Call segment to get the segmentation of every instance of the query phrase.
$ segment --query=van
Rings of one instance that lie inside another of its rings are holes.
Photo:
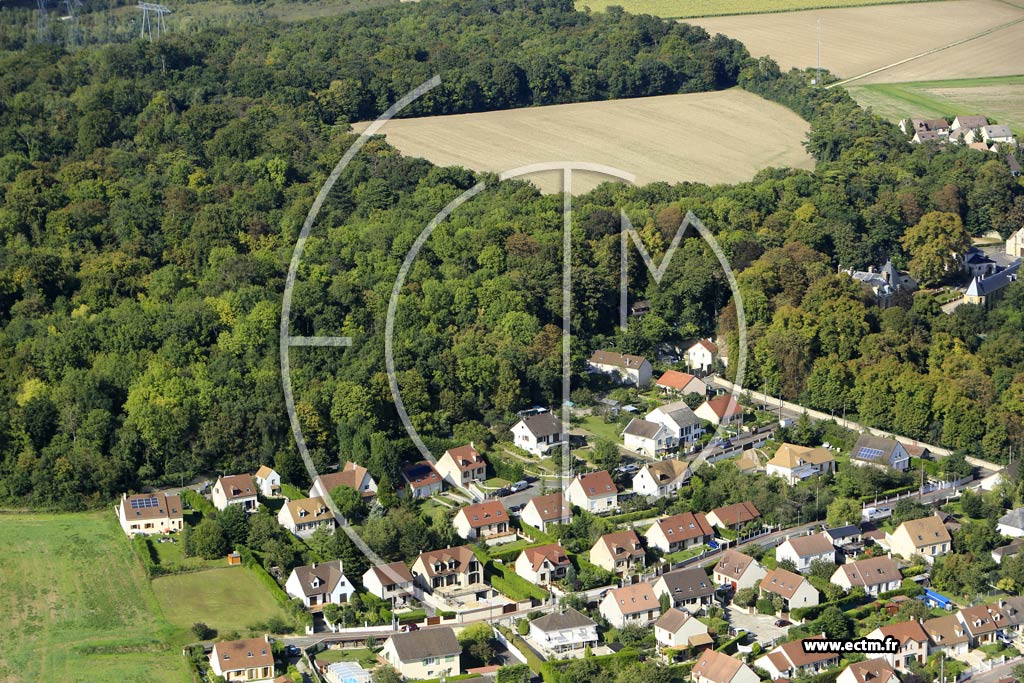
[[[526,489],[529,487],[529,483],[525,480],[521,480],[514,483],[510,488],[510,493],[517,493]]]

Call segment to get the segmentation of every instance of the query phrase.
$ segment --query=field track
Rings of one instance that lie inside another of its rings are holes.
[[[809,125],[790,110],[738,89],[727,91],[573,104],[458,115],[391,120],[382,130],[389,142],[407,155],[423,157],[439,165],[459,165],[479,171],[499,172],[533,163],[569,160],[605,164],[637,175],[637,183],[693,181],[712,183],[731,183],[750,179],[757,171],[768,166],[813,168],[813,161],[802,146]],[[545,193],[561,189],[558,173],[543,173],[529,178]],[[584,173],[575,173],[574,193],[591,189],[607,178]],[[355,130],[362,130],[366,124],[356,124]]]

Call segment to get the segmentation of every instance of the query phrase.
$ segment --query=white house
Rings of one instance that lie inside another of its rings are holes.
[[[762,656],[755,661],[755,666],[768,672],[771,679],[786,679],[801,678],[823,672],[840,664],[841,654],[834,653],[805,652],[803,640],[823,639],[823,636],[816,636],[812,638],[790,641],[779,646]]]
[[[274,655],[268,636],[263,637],[214,643],[209,659],[210,667],[214,674],[232,682],[259,683],[272,683],[274,679]]]
[[[434,679],[443,676],[454,676],[461,673],[461,647],[452,628],[442,627],[395,634],[389,637],[379,655],[400,674],[407,679]]]
[[[902,576],[897,564],[889,556],[878,556],[840,565],[832,575],[830,579],[831,583],[838,585],[848,590],[858,586],[864,589],[867,594],[876,597],[881,593],[900,589],[902,582]]]
[[[572,520],[572,512],[561,492],[538,496],[530,500],[522,510],[520,514],[520,520],[526,524],[547,533],[549,526],[559,524],[569,524]]]
[[[701,613],[712,601],[716,588],[713,582],[702,567],[690,567],[665,573],[656,580],[652,586],[654,592],[659,598],[665,595],[669,596],[671,606],[684,609],[693,614]]]
[[[1003,124],[989,124],[980,128],[982,138],[985,142],[1008,143],[1015,143],[1016,139],[1010,127]]]
[[[1015,538],[1020,538],[1024,537],[1024,506],[1010,511],[998,519],[997,531],[1004,536]]]
[[[907,560],[911,560],[916,556],[921,556],[929,563],[933,562],[935,557],[942,556],[951,550],[952,540],[948,530],[939,516],[933,515],[919,519],[905,521],[891,533],[885,533],[884,542],[893,553]]]
[[[254,476],[254,482],[258,489],[260,494],[267,498],[274,497],[280,495],[281,485],[281,477],[276,471],[268,466],[264,465],[257,470]]]
[[[898,471],[907,471],[910,466],[910,457],[905,447],[896,440],[863,433],[858,439],[851,451],[851,464],[858,466],[890,467]]]
[[[634,476],[632,482],[632,487],[635,494],[654,499],[661,498],[675,494],[689,479],[691,472],[688,464],[680,460],[674,459],[668,459],[644,465]]]
[[[130,495],[124,494],[119,504],[115,507],[121,527],[130,536],[136,534],[153,535],[181,531],[183,527],[183,510],[179,495],[167,495],[161,492]]]
[[[742,661],[726,654],[710,649],[704,649],[691,671],[691,680],[695,683],[759,683],[759,677],[753,670]]]
[[[742,406],[730,395],[723,394],[705,401],[695,412],[696,416],[717,426],[732,424],[742,424],[744,411]]]
[[[702,396],[706,396],[708,388],[706,383],[702,380],[691,374],[672,370],[668,370],[656,381],[656,385],[662,393],[676,395],[684,395],[692,393]]]
[[[928,636],[919,621],[909,620],[900,623],[883,626],[869,633],[866,637],[870,639],[883,640],[889,637],[895,638],[900,644],[899,651],[894,653],[886,653],[879,655],[898,671],[909,672],[912,662],[923,665],[927,662],[929,642]]]
[[[614,511],[618,506],[618,489],[607,471],[601,470],[591,473],[578,475],[565,490],[565,497],[568,503],[592,513],[597,513]]]
[[[319,528],[324,527],[330,530],[336,527],[336,519],[332,511],[323,499],[318,497],[287,501],[278,514],[278,523],[299,538],[306,538],[310,536]]]
[[[649,546],[657,549],[667,554],[672,553],[709,542],[714,536],[713,528],[703,513],[688,512],[658,519],[644,534]]]
[[[535,585],[548,585],[565,577],[571,563],[564,549],[559,542],[524,549],[518,557],[515,563],[515,573]]]
[[[783,598],[784,604],[781,611],[788,612],[801,607],[807,607],[819,604],[819,593],[804,576],[783,569],[777,568],[767,572],[759,584],[760,594],[775,594]]]
[[[472,443],[446,450],[434,467],[444,480],[450,485],[465,487],[474,481],[481,482],[486,480],[486,471],[487,463]]]
[[[596,645],[598,641],[597,623],[573,608],[568,608],[563,611],[551,613],[530,621],[529,639],[548,655],[562,655]]]
[[[563,442],[563,427],[561,422],[550,410],[524,417],[511,428],[514,445],[536,455],[543,455],[552,447]]]
[[[714,364],[718,357],[718,347],[709,339],[702,339],[697,342],[687,349],[686,354],[687,364],[690,370],[706,374],[710,372],[714,369]]]
[[[688,612],[675,608],[671,608],[662,615],[655,624],[655,638],[657,643],[664,648],[679,649],[708,645],[713,642],[706,625]]]
[[[650,383],[652,372],[652,366],[644,357],[603,350],[597,350],[587,362],[588,370],[611,376],[619,383],[644,388]]]
[[[798,571],[805,572],[809,570],[812,563],[816,560],[822,560],[835,565],[835,548],[828,538],[821,533],[816,534],[790,537],[776,548],[776,557],[777,561],[789,560],[794,563]]]
[[[969,129],[979,129],[984,126],[988,125],[988,121],[987,117],[980,115],[967,115],[965,116],[959,116],[955,117],[950,128],[951,131],[962,128]]]
[[[309,492],[309,497],[320,497],[325,499],[329,498],[332,491],[341,486],[345,486],[355,489],[366,500],[375,498],[377,490],[377,484],[366,468],[348,460],[339,471],[320,475],[315,480]]]
[[[658,619],[660,612],[659,602],[650,585],[646,583],[640,583],[628,586],[610,590],[601,601],[599,605],[599,612],[610,624],[620,629],[628,625],[648,626]]]
[[[633,418],[622,432],[623,443],[625,450],[649,457],[660,457],[673,447],[673,441],[667,429],[660,424],[637,418]]]
[[[883,658],[876,658],[850,664],[837,676],[836,683],[899,683],[899,679],[890,664]]]
[[[326,562],[297,567],[293,569],[285,585],[285,591],[293,598],[301,600],[306,608],[314,608],[329,604],[339,604],[348,601],[355,591],[354,587],[345,577],[341,560]]]
[[[730,585],[733,589],[738,590],[745,588],[756,588],[767,573],[766,569],[755,559],[736,550],[730,549],[724,552],[713,570],[712,577],[715,583],[719,585]]]
[[[515,536],[515,530],[510,528],[509,517],[501,500],[495,499],[466,506],[460,509],[456,514],[452,522],[453,527],[460,537],[468,540],[483,539],[493,539],[511,536]]]
[[[736,530],[761,518],[760,513],[750,500],[738,503],[716,508],[707,513],[707,519],[710,524],[719,528]]]
[[[589,555],[590,563],[621,576],[628,574],[636,568],[643,568],[645,564],[646,554],[638,536],[633,529],[606,534],[600,537],[591,548]]]
[[[783,443],[777,450],[773,458],[767,462],[766,473],[770,476],[778,476],[784,478],[791,486],[805,479],[822,474],[830,473],[835,471],[835,458],[829,450],[824,448],[811,448],[787,443]]]
[[[929,637],[929,653],[944,652],[946,656],[959,658],[966,654],[970,648],[969,637],[963,625],[956,614],[950,614],[924,621],[921,625]]]
[[[218,479],[212,490],[212,501],[217,510],[224,510],[230,505],[237,505],[247,512],[255,512],[259,505],[257,497],[258,490],[251,475],[247,474],[236,475],[223,476]]]
[[[424,460],[403,467],[401,473],[405,485],[402,490],[404,496],[416,499],[426,498],[439,493],[443,490],[443,480],[432,464]]]
[[[414,594],[414,579],[410,571],[403,562],[398,561],[386,565],[372,566],[363,574],[361,578],[364,588],[373,595],[382,599],[401,601]]]
[[[674,449],[697,440],[703,433],[699,418],[684,401],[677,401],[657,408],[649,412],[644,419],[649,422],[657,423],[665,427],[668,432],[669,438],[667,444],[668,449]]]

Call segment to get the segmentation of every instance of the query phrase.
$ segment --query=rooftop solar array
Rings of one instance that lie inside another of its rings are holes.
[[[137,510],[140,509],[159,507],[159,500],[155,497],[151,497],[149,498],[138,498],[130,500],[130,507]]]
[[[879,449],[871,448],[861,448],[858,453],[856,457],[867,460],[872,460],[878,458],[883,455],[883,450]]]

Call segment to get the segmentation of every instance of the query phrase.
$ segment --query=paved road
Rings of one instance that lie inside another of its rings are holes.
[[[1001,678],[1012,675],[1012,671],[1015,666],[1021,663],[1021,659],[1017,658],[1006,663],[995,667],[989,671],[981,673],[975,674],[968,679],[973,683],[994,683]]]

